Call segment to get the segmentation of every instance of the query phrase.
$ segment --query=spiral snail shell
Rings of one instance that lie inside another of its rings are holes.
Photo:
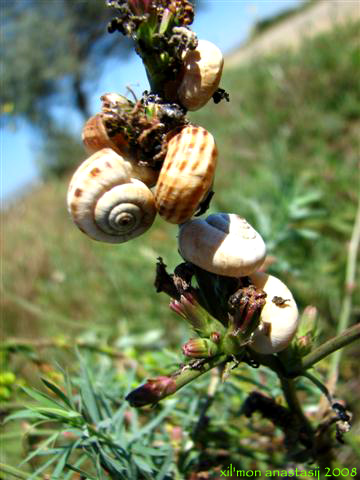
[[[109,137],[104,124],[101,113],[94,116],[89,118],[84,127],[82,133],[82,138],[86,151],[91,154],[105,148],[110,148],[119,155],[126,158],[126,160],[132,164],[132,177],[140,180],[148,186],[151,187],[155,185],[160,172],[148,167],[139,165],[132,161],[129,151],[129,145],[125,136],[121,132],[112,137]]]
[[[125,242],[145,232],[153,223],[156,213],[154,198],[152,193],[146,185],[137,179],[131,178],[132,170],[131,164],[125,160],[110,148],[106,148],[95,153],[79,166],[72,178],[69,186],[67,198],[68,209],[75,224],[86,234],[95,240],[111,243],[120,243]]]
[[[250,342],[249,347],[259,353],[266,354],[276,353],[286,348],[294,337],[298,326],[299,318],[297,306],[292,294],[285,284],[275,277],[261,272],[257,272],[249,276],[251,281],[257,288],[264,290],[267,295],[266,302],[261,312],[259,325],[252,335]]]
[[[249,275],[258,269],[264,261],[266,253],[266,247],[262,238],[245,219],[235,214],[219,213],[210,215],[205,219],[193,219],[180,226],[178,243],[180,253],[184,259],[207,271],[224,276],[239,277]]]
[[[180,224],[191,218],[211,187],[213,181],[217,158],[217,150],[213,136],[205,128],[194,126],[185,126],[169,140],[165,159],[156,186],[154,194],[157,210],[164,219],[171,223]]]
[[[199,40],[197,48],[193,50],[188,50],[183,59],[183,77],[178,92],[178,96],[181,104],[190,111],[194,111],[199,109],[207,103],[218,88],[221,77],[224,62],[222,54],[219,48],[211,42],[204,40]]]

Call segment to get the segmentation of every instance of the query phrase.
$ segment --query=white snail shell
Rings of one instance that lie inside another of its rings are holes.
[[[168,141],[166,156],[156,186],[154,194],[158,213],[166,220],[171,223],[180,224],[192,217],[201,202],[206,196],[213,182],[217,158],[217,150],[213,136],[205,128],[194,126],[185,126]]]
[[[197,48],[193,50],[188,50],[183,59],[183,77],[179,89],[178,94],[180,102],[184,107],[191,111],[197,110],[204,106],[210,99],[219,86],[224,62],[222,53],[218,47],[209,41],[203,40],[199,40]]]
[[[245,219],[236,214],[219,213],[210,215],[205,219],[193,219],[180,226],[179,239],[179,250],[183,258],[207,271],[224,276],[239,277],[249,275],[258,269],[264,261],[266,254],[266,246],[261,236]]]
[[[125,242],[145,232],[153,223],[156,213],[154,198],[149,188],[139,180],[131,178],[131,164],[126,161],[112,150],[108,148],[97,152],[80,165],[74,174],[69,186],[67,198],[68,208],[73,220],[80,230],[95,240],[111,243],[120,243]]]
[[[286,348],[294,337],[298,327],[299,318],[298,309],[292,294],[285,284],[275,277],[261,272],[257,272],[250,276],[251,281],[255,286],[264,290],[267,295],[266,302],[262,310],[260,317],[260,324],[253,333],[251,339],[250,348],[259,353],[266,354],[276,353]],[[279,297],[285,302],[277,302],[275,297]]]

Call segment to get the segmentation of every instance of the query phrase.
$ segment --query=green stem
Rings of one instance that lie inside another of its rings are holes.
[[[207,362],[202,363],[200,368],[192,368],[184,369],[175,377],[174,377],[176,385],[176,391],[177,391],[184,386],[205,373],[217,366],[222,364],[228,357],[227,355],[220,355],[222,356],[213,357],[206,361]]]
[[[302,375],[304,371],[310,368],[324,358],[337,350],[338,350],[360,338],[360,323],[358,323],[344,331],[339,335],[329,340],[314,350],[303,358],[301,364],[297,367],[287,372],[288,376],[293,376]]]
[[[291,379],[279,376],[284,396],[289,408],[291,412],[297,416],[301,423],[304,427],[304,429],[312,440],[313,434],[313,430],[308,420],[304,414],[296,394],[295,381]]]
[[[359,194],[357,211],[348,250],[345,280],[345,290],[342,303],[339,320],[337,332],[340,333],[348,327],[351,318],[352,296],[355,286],[356,268],[356,264],[360,241],[360,194]],[[332,358],[328,376],[328,384],[330,392],[334,391],[337,380],[342,351],[339,349]]]
[[[11,475],[17,479],[26,480],[29,478],[30,474],[26,472],[24,472],[8,465],[1,463],[0,464],[0,472],[5,473]],[[32,476],[33,480],[40,480],[42,479],[38,476]]]
[[[329,401],[330,405],[332,405],[333,401],[331,396],[330,393],[325,385],[318,379],[315,376],[308,372],[304,372],[303,375],[304,377],[309,379],[312,383],[318,387],[320,391],[324,394],[328,401]]]

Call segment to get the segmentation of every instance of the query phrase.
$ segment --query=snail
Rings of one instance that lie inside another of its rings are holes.
[[[111,243],[120,243],[125,242],[145,232],[153,223],[156,213],[154,198],[150,189],[142,182],[132,177],[132,164],[125,160],[110,148],[105,148],[95,153],[79,166],[72,178],[69,186],[67,198],[68,208],[73,220],[80,230],[95,240]]]
[[[297,306],[291,292],[285,284],[275,277],[261,272],[257,272],[249,276],[251,281],[257,288],[264,290],[267,295],[265,304],[261,312],[260,319],[260,323],[256,330],[252,334],[249,347],[259,353],[264,354],[269,354],[279,352],[287,347],[295,335],[298,325],[299,318]]]
[[[125,157],[128,162],[132,163],[132,177],[140,180],[148,186],[151,187],[155,185],[159,174],[159,172],[149,167],[139,165],[132,161],[129,150],[129,145],[126,136],[120,132],[112,137],[109,137],[102,118],[102,114],[97,114],[93,116],[86,122],[82,132],[82,138],[86,151],[91,154],[96,152],[105,148],[110,148],[120,156]]]
[[[171,223],[180,224],[191,218],[198,208],[199,204],[204,200],[211,187],[213,181],[217,158],[217,150],[213,136],[205,128],[194,126],[185,126],[168,141],[166,154],[155,189],[154,193],[157,210],[164,219]]]
[[[125,134],[120,133],[110,138],[103,121],[102,114],[98,113],[88,119],[83,128],[82,133],[82,138],[84,146],[87,152],[91,154],[103,148],[111,148],[120,155],[127,154],[129,146]]]
[[[199,40],[196,49],[187,51],[183,59],[183,75],[178,92],[178,97],[181,104],[187,109],[191,111],[197,110],[204,106],[210,99],[219,86],[224,62],[222,54],[219,48],[211,42],[204,40]]]
[[[193,219],[180,226],[178,243],[180,253],[184,259],[209,272],[224,276],[237,277],[250,275],[258,269],[264,261],[266,253],[266,247],[262,238],[250,224],[243,218],[236,214],[219,213],[210,215],[205,219]]]

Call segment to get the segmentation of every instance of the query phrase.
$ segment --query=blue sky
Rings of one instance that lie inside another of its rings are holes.
[[[191,27],[197,34],[199,38],[210,40],[226,53],[240,45],[247,37],[252,26],[258,19],[266,17],[287,8],[299,5],[302,0],[203,0],[204,7],[197,15]],[[20,194],[32,184],[38,182],[38,174],[35,159],[39,146],[38,141],[33,135],[30,128],[22,123],[14,130],[0,128],[0,135],[1,183],[0,188],[1,200],[5,204]],[[111,91],[126,94],[126,87],[130,86],[139,97],[143,91],[149,87],[140,58],[134,55],[127,61],[123,61],[117,66],[109,64],[103,73],[92,96],[91,105],[94,113],[100,110],[100,102],[99,98],[102,93]],[[75,112],[69,112],[64,108],[57,112],[60,121],[65,122],[66,113],[66,125],[73,124],[75,129],[81,129]],[[117,69],[118,75],[113,74]]]

